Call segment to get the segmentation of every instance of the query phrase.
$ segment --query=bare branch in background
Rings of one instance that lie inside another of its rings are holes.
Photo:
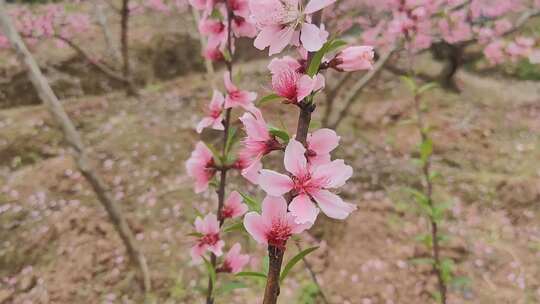
[[[98,1],[94,1],[94,11],[97,22],[103,33],[107,47],[109,53],[115,61],[120,62],[121,60],[121,54],[114,40],[111,32],[109,26],[106,13],[103,8],[103,4]]]
[[[141,250],[137,247],[133,233],[127,223],[118,205],[107,192],[105,184],[97,174],[90,164],[81,138],[57,97],[52,90],[37,64],[18,33],[6,12],[3,0],[0,0],[0,25],[5,35],[13,47],[20,62],[27,69],[29,77],[39,96],[51,114],[53,118],[60,126],[66,141],[72,149],[74,158],[78,168],[91,186],[100,202],[106,210],[112,223],[119,234],[133,263],[138,266],[143,279],[144,289],[147,294],[151,289],[151,283],[146,259]]]

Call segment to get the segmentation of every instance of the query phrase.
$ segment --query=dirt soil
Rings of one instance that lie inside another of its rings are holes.
[[[443,244],[443,254],[456,260],[456,274],[465,278],[450,288],[450,304],[540,303],[540,95],[538,83],[485,78],[462,72],[457,76],[463,91],[459,94],[438,90],[427,94],[425,114],[433,130],[435,146],[434,167],[443,176],[436,182],[435,195],[439,201],[450,201],[455,204],[441,230],[451,238]],[[76,170],[59,132],[42,105],[9,108],[0,112],[0,304],[143,303],[140,280],[130,266],[121,242],[91,190]],[[356,173],[340,194],[359,208],[347,221],[334,222],[323,218],[311,235],[299,238],[302,248],[317,245],[322,247],[309,257],[330,303],[369,304],[410,304],[435,303],[430,295],[435,289],[435,279],[427,266],[415,262],[428,254],[414,238],[428,230],[427,222],[417,214],[403,188],[420,186],[419,170],[413,163],[418,136],[412,122],[411,97],[395,77],[384,74],[358,100],[339,130],[343,143],[336,153],[354,167]],[[209,78],[201,74],[192,74],[146,86],[139,98],[127,98],[120,92],[66,99],[65,106],[90,148],[91,158],[126,214],[149,261],[154,289],[153,296],[157,303],[203,303],[200,291],[206,283],[204,266],[191,266],[189,255],[191,225],[197,213],[215,210],[215,193],[194,194],[183,165],[198,138],[194,130],[203,106],[210,98]],[[319,303],[307,272],[299,266],[295,275],[285,281],[279,303]],[[241,67],[243,87],[266,95],[268,79],[264,61],[254,61]],[[217,303],[259,303],[263,285],[258,280],[238,279],[251,287],[237,290],[218,299]],[[293,106],[269,103],[264,110],[270,123],[286,126],[292,134],[297,112]],[[260,272],[264,250],[245,236],[236,238],[255,256],[249,268]],[[247,189],[244,181],[235,175],[229,189]],[[319,125],[324,106],[321,102],[314,119],[314,126]],[[217,133],[204,132],[204,140],[218,141]],[[250,193],[262,197],[262,192],[247,186]],[[298,250],[290,243],[289,256]],[[222,86],[219,72],[215,79]]]

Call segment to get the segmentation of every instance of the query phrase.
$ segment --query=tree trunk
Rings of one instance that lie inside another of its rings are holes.
[[[104,10],[103,11],[103,6],[101,2],[97,0],[95,0],[94,5],[94,11],[97,22],[101,29],[103,33],[107,47],[107,50],[112,58],[116,61],[117,64],[121,62],[122,56],[114,40],[108,24],[107,16]]]
[[[454,91],[459,92],[459,88],[456,82],[455,77],[457,72],[463,63],[463,54],[464,50],[461,45],[453,45],[446,43],[440,43],[433,46],[432,52],[435,58],[436,59],[444,61],[444,65],[443,69],[439,75],[438,80],[442,87],[446,89]]]
[[[123,64],[123,77],[129,82],[126,86],[126,93],[130,96],[134,96],[138,94],[133,83],[133,79],[131,74],[131,70],[129,52],[129,18],[130,14],[129,7],[129,0],[122,0],[121,17],[121,49]]]
[[[14,49],[20,62],[26,67],[29,77],[39,96],[48,109],[54,119],[61,127],[66,141],[73,150],[73,155],[78,167],[96,194],[97,198],[106,210],[115,228],[119,234],[133,263],[138,266],[142,276],[145,292],[149,292],[151,287],[147,264],[145,257],[136,245],[134,236],[120,210],[117,204],[106,191],[106,187],[102,180],[98,177],[88,161],[84,146],[81,138],[70,119],[67,115],[60,102],[52,90],[44,76],[16,30],[5,10],[4,0],[0,0],[0,25],[5,35]]]

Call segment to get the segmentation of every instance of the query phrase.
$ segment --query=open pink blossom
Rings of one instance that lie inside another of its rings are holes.
[[[243,37],[252,38],[256,36],[257,34],[257,30],[254,24],[250,23],[247,19],[241,16],[237,16],[235,15],[232,20],[231,25],[233,33],[236,37]]]
[[[237,191],[233,191],[225,201],[223,208],[221,212],[222,219],[232,218],[236,218],[241,216],[245,214],[248,210],[247,204],[242,203],[243,199]]]
[[[354,46],[346,48],[336,55],[335,59],[335,67],[337,70],[349,72],[354,71],[371,69],[373,65],[374,55],[373,47],[369,46]]]
[[[274,171],[264,169],[260,171],[259,182],[260,187],[269,195],[276,196],[280,196],[291,191],[294,197],[289,207],[290,212],[295,216],[298,223],[314,223],[319,212],[319,210],[313,201],[317,203],[319,207],[327,216],[337,219],[344,219],[357,208],[353,205],[345,202],[337,195],[327,189],[337,188],[343,186],[348,179],[352,176],[352,167],[345,165],[343,160],[337,160],[319,165],[312,165],[308,163],[305,156],[306,150],[302,144],[292,138],[287,146],[285,152],[284,161],[285,169],[292,175],[290,176],[278,173]]]
[[[259,175],[259,172],[262,168],[262,161],[255,161],[247,155],[240,153],[239,152],[239,156],[233,166],[236,169],[241,170],[241,175],[247,180],[253,184],[257,184]]]
[[[216,172],[212,153],[204,143],[200,141],[196,145],[195,149],[192,153],[190,158],[186,162],[186,170],[189,176],[195,179],[195,192],[198,193],[205,191],[208,187],[209,181],[212,179]]]
[[[254,174],[258,175],[258,170],[262,169],[261,161],[262,157],[274,150],[281,149],[281,144],[269,133],[267,125],[261,114],[244,113],[244,115],[239,118],[243,124],[246,136],[242,141],[242,147],[239,152],[239,156],[245,163],[242,171],[242,175],[252,182],[256,182],[256,179],[252,179]],[[257,173],[253,171],[257,169]]]
[[[297,0],[250,0],[249,4],[253,19],[260,32],[254,42],[255,47],[262,50],[269,46],[269,56],[280,52],[289,44],[297,45],[299,40],[306,49],[311,52],[318,51],[327,40],[328,35],[323,26],[319,27],[307,21],[310,15],[320,10],[329,5],[333,4],[337,0],[311,0],[303,9],[301,1]]]
[[[244,220],[244,225],[246,229],[256,242],[263,245],[271,245],[280,248],[284,248],[288,239],[291,235],[301,233],[306,229],[310,228],[311,224],[298,224],[295,220],[294,216],[289,212],[287,212],[287,204],[284,198],[280,197],[267,196],[262,203],[262,213],[251,212],[245,215]]]
[[[199,30],[202,36],[208,36],[208,40],[207,45],[208,47],[213,48],[220,46],[225,46],[227,39],[227,25],[221,21],[212,19],[205,18],[200,21],[199,26]]]
[[[208,106],[207,116],[204,117],[199,123],[196,128],[197,133],[201,133],[204,128],[211,127],[216,130],[224,130],[222,113],[223,109],[224,99],[223,95],[218,91],[214,90],[213,96],[211,101]]]
[[[241,246],[239,243],[235,243],[228,252],[225,257],[222,268],[220,267],[219,271],[224,272],[231,273],[235,274],[241,271],[243,267],[244,267],[248,264],[250,259],[249,255],[245,254],[240,254],[241,250]]]
[[[305,154],[310,165],[322,165],[331,161],[330,152],[334,150],[339,144],[340,138],[335,131],[327,128],[323,128],[316,131],[312,133],[308,134],[307,141],[307,150]]]
[[[290,103],[297,103],[301,101],[312,93],[321,89],[324,87],[325,83],[324,77],[320,74],[318,74],[312,78],[307,75],[301,73],[302,65],[297,61],[287,56],[280,59],[276,58],[272,60],[268,67],[272,74],[272,87],[276,94],[286,99]]]
[[[222,249],[225,244],[223,240],[220,239],[219,232],[219,224],[217,218],[214,214],[208,214],[202,219],[199,217],[196,218],[195,223],[195,229],[197,233],[202,234],[197,240],[195,245],[191,249],[191,255],[193,263],[200,263],[202,260],[202,255],[207,251],[213,252],[216,256],[220,256],[223,254]]]
[[[258,112],[258,110],[253,103],[257,98],[257,94],[254,92],[245,91],[241,90],[233,84],[230,73],[225,71],[224,76],[224,81],[227,92],[227,95],[225,99],[225,108],[228,109],[228,108],[241,107],[245,109],[245,110]]]

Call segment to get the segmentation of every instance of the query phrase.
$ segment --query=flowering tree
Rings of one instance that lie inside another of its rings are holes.
[[[120,15],[120,51],[117,51],[111,36],[105,13],[100,6],[104,4],[97,0],[92,2],[95,8],[97,23],[102,29],[113,60],[112,64],[97,54],[88,53],[77,38],[92,28],[92,18],[89,14],[78,12],[71,12],[65,9],[64,4],[50,4],[42,5],[36,8],[26,5],[18,5],[9,8],[8,13],[14,21],[15,26],[30,47],[46,41],[54,41],[57,47],[70,47],[79,55],[107,76],[125,84],[127,92],[135,95],[136,89],[132,78],[129,51],[129,18],[147,11],[153,11],[169,15],[172,11],[184,10],[187,3],[183,0],[143,0],[139,1],[131,0],[122,0],[121,7],[115,7],[111,2],[105,3]],[[10,44],[6,36],[0,35],[0,48],[9,48]]]
[[[454,77],[459,68],[484,57],[490,66],[525,59],[534,64],[540,63],[540,46],[538,38],[533,32],[521,31],[530,19],[540,16],[540,0],[443,0],[439,1],[427,0],[386,0],[380,1],[346,0],[339,2],[334,10],[327,12],[333,21],[329,28],[346,33],[350,36],[357,36],[362,43],[376,45],[382,60],[376,70],[384,68],[401,75],[407,75],[408,68],[402,69],[395,63],[399,57],[410,58],[409,54],[416,54],[429,51],[438,59],[444,62],[444,66],[437,78],[421,74],[416,75],[424,80],[440,82],[444,88],[458,90]],[[337,127],[360,92],[377,73],[372,73],[359,80],[343,98],[344,109],[331,121],[335,103],[334,99],[341,89],[347,86],[346,81],[351,82],[349,77],[345,77],[333,88],[329,90],[327,111],[324,124],[333,128]],[[390,52],[390,59],[386,56]]]
[[[357,207],[344,201],[331,190],[342,187],[352,175],[352,168],[342,160],[332,160],[331,153],[339,144],[340,137],[331,129],[320,129],[310,133],[309,128],[312,114],[316,108],[315,96],[324,89],[325,79],[321,72],[328,69],[346,72],[372,68],[373,48],[366,46],[352,46],[344,48],[347,44],[340,40],[328,40],[329,35],[321,21],[322,9],[333,4],[336,0],[287,1],[273,0],[236,0],[218,1],[192,0],[190,4],[204,12],[199,26],[200,32],[209,39],[203,56],[216,61],[223,60],[228,70],[224,73],[225,95],[215,90],[206,115],[197,126],[198,133],[208,127],[224,132],[220,151],[202,142],[198,143],[186,165],[188,173],[195,179],[195,192],[201,192],[207,190],[213,178],[218,177],[216,185],[218,197],[217,216],[210,214],[196,220],[196,243],[192,250],[193,262],[199,262],[201,254],[209,250],[210,258],[205,258],[211,272],[207,294],[207,303],[213,303],[214,273],[223,268],[218,266],[217,258],[221,255],[224,245],[221,235],[230,229],[222,228],[228,212],[225,196],[227,172],[232,169],[240,170],[242,176],[252,183],[259,186],[267,195],[261,204],[254,198],[244,195],[252,210],[244,216],[243,226],[256,242],[267,247],[269,260],[268,274],[258,274],[267,279],[263,303],[276,303],[279,292],[279,285],[297,261],[315,248],[307,249],[291,260],[282,271],[282,265],[288,239],[294,234],[298,234],[313,226],[320,211],[333,219],[345,219]],[[241,36],[254,37],[254,47],[261,49],[268,49],[269,55],[278,54],[289,48],[295,48],[300,57],[285,56],[273,59],[269,64],[273,93],[262,98],[259,104],[280,100],[284,105],[299,108],[299,115],[294,139],[287,131],[268,126],[261,110],[254,105],[256,94],[242,90],[233,83],[234,39]],[[235,131],[231,128],[232,108],[246,112],[239,118],[244,127],[245,135],[238,150],[233,148]],[[283,158],[286,174],[263,168],[263,158],[270,153],[284,151]],[[235,214],[242,215],[247,209],[236,202]]]

